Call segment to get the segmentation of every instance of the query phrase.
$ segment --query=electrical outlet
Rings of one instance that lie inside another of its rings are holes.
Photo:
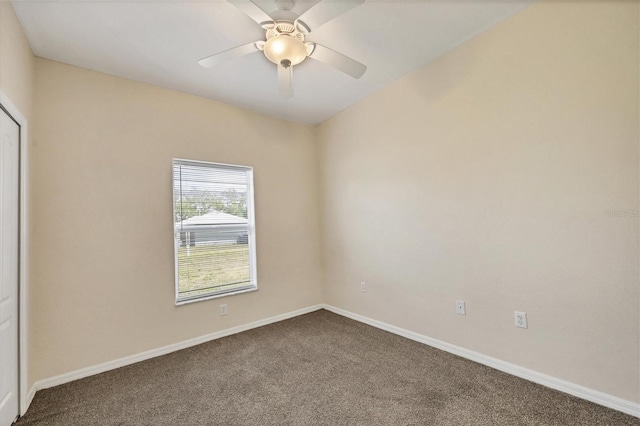
[[[366,292],[366,284],[365,282],[361,282],[360,284],[360,288],[361,292]]]
[[[459,315],[466,315],[465,301],[456,301],[456,313]]]
[[[220,305],[219,306],[219,312],[220,316],[224,316],[227,315],[227,304],[222,304]]]
[[[527,323],[527,314],[524,312],[514,311],[515,317],[515,323],[516,327],[524,328],[528,328]]]

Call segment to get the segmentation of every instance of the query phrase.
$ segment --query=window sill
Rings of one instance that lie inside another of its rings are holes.
[[[208,295],[200,297],[195,297],[193,298],[176,300],[175,305],[178,306],[214,299],[246,293],[251,292],[257,291],[258,290],[257,286],[252,288],[247,288],[235,291],[231,291],[222,293]]]

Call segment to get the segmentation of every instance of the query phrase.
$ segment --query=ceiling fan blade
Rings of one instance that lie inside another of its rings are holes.
[[[277,65],[278,71],[278,80],[280,95],[285,98],[290,98],[293,96],[292,77],[293,65],[286,68],[281,65]]]
[[[267,13],[254,3],[249,0],[227,0],[247,15],[253,20],[259,24],[262,24],[266,22],[273,22],[273,20]]]
[[[251,53],[259,51],[255,43],[248,43],[250,44],[243,45],[233,48],[227,50],[204,58],[199,60],[198,63],[202,66],[206,68],[210,68],[228,60],[236,58]]]
[[[363,3],[364,0],[321,0],[298,18],[304,23],[309,33],[322,25],[353,8]]]
[[[357,79],[363,76],[367,69],[366,65],[333,50],[319,44],[315,43],[315,47],[309,57],[329,65]]]

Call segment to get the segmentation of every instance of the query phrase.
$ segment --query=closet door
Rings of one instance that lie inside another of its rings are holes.
[[[18,319],[19,281],[18,275],[19,253],[19,141],[20,127],[5,111],[0,108],[0,426],[9,426],[15,420],[19,413],[18,396],[18,353]]]

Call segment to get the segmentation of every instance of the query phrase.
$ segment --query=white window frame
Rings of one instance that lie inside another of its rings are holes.
[[[172,197],[173,201],[172,206],[172,233],[174,244],[175,293],[175,302],[176,306],[233,295],[256,291],[258,290],[257,279],[255,228],[254,194],[253,175],[253,168],[248,166],[210,162],[177,158],[172,158]],[[250,283],[245,287],[238,289],[224,290],[214,291],[197,295],[180,297],[179,290],[179,273],[178,254],[179,244],[175,234],[175,212],[176,200],[174,186],[174,177],[173,170],[176,164],[201,166],[222,169],[227,169],[240,170],[246,172],[247,176],[247,208],[248,230],[249,264]]]

